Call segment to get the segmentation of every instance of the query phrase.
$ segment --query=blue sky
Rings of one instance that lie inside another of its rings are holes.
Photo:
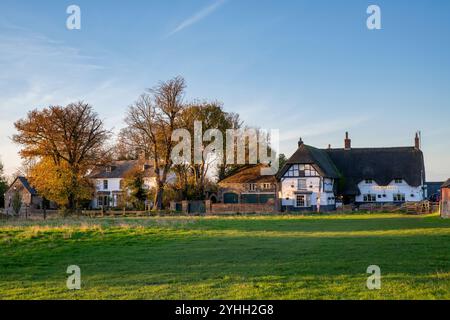
[[[92,104],[108,126],[118,130],[122,127],[125,110],[145,89],[177,75],[185,76],[188,86],[186,99],[200,98],[223,101],[226,110],[240,113],[246,123],[268,129],[280,129],[281,151],[289,155],[295,150],[298,137],[302,136],[305,143],[319,147],[343,147],[344,132],[349,130],[354,147],[413,145],[414,132],[421,129],[428,180],[445,180],[450,174],[450,1],[383,1],[345,0],[274,1],[262,0],[84,1],[32,1],[2,0],[0,4],[0,156],[9,175],[19,166],[18,147],[10,143],[14,121],[26,115],[27,110],[55,104],[64,105],[72,101],[84,100]],[[71,3],[81,7],[81,30],[66,30],[66,9]],[[366,26],[367,8],[372,3],[381,7],[382,30],[368,30]]]

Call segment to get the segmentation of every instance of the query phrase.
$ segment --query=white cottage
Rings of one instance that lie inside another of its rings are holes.
[[[283,209],[288,210],[316,210],[325,211],[334,209],[337,201],[347,204],[380,203],[398,203],[422,201],[426,197],[425,186],[425,171],[423,154],[420,148],[419,138],[416,134],[414,147],[374,148],[353,148],[347,132],[343,148],[337,148],[319,149],[305,145],[301,139],[297,150],[277,175],[281,190],[279,195]]]
[[[335,192],[339,175],[337,170],[325,151],[304,144],[300,138],[297,151],[288,160],[284,166],[277,175],[280,186],[279,198],[281,199],[281,203],[282,209],[291,211],[296,210],[300,211],[307,210],[314,210],[327,211],[335,209]]]
[[[147,162],[142,160],[126,160],[124,161],[115,161],[108,165],[99,167],[91,173],[89,177],[95,186],[95,196],[91,203],[92,208],[110,207],[114,208],[120,206],[124,191],[124,179],[132,173],[140,171],[143,173],[144,183],[144,188],[151,189],[156,187],[156,175],[153,166]],[[171,173],[168,178],[169,182],[174,182],[175,176]]]

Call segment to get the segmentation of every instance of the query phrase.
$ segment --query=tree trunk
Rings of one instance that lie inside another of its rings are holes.
[[[160,182],[158,182],[155,194],[154,205],[154,209],[157,211],[159,211],[163,209],[163,184]]]

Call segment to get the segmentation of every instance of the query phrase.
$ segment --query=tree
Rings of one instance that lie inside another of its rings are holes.
[[[109,149],[106,144],[110,135],[109,131],[105,130],[102,122],[89,104],[78,102],[69,104],[65,107],[57,106],[51,106],[40,111],[36,109],[28,113],[27,117],[16,122],[15,127],[18,133],[13,136],[13,141],[22,146],[20,153],[23,158],[28,160],[35,159],[37,164],[34,170],[34,175],[46,180],[45,171],[49,170],[51,179],[42,182],[43,186],[36,185],[36,189],[49,200],[64,203],[69,212],[75,210],[78,202],[83,199],[84,193],[79,191],[85,188],[85,176],[94,166],[108,161],[109,157]],[[59,188],[60,192],[55,193],[51,191],[53,182],[63,187]],[[38,180],[33,180],[35,185]]]
[[[288,159],[286,158],[285,154],[281,153],[279,155],[279,169],[283,168],[286,163]]]
[[[121,138],[127,141],[128,144],[144,153],[153,160],[156,177],[156,186],[154,204],[154,210],[161,210],[163,206],[163,197],[164,189],[167,184],[167,178],[172,166],[171,152],[175,144],[172,140],[172,132],[179,127],[178,118],[179,114],[185,107],[183,102],[185,86],[185,80],[181,77],[177,77],[165,82],[160,82],[157,86],[152,89],[148,89],[134,104],[129,107],[125,121],[128,126],[121,133]]]
[[[180,120],[181,126],[190,132],[192,138],[194,135],[194,123],[199,120],[202,124],[202,137],[204,132],[210,129],[218,129],[224,138],[226,135],[226,130],[240,127],[241,123],[237,114],[224,112],[222,103],[215,101],[213,102],[195,102],[188,105],[183,111],[180,116]],[[201,163],[196,163],[192,162],[188,164],[177,165],[174,171],[177,173],[179,183],[181,184],[184,199],[203,199],[205,195],[205,186],[210,183],[208,174],[214,169],[217,174],[223,166],[223,162],[214,154],[209,154],[206,158],[202,157]],[[194,155],[194,143],[191,142],[191,154]],[[224,149],[224,140],[221,148]],[[225,151],[222,156],[224,161]]]
[[[5,205],[5,200],[4,195],[6,192],[8,188],[8,184],[6,179],[4,176],[4,168],[2,163],[0,161],[0,207],[4,207]]]
[[[135,169],[128,172],[124,179],[124,195],[128,203],[132,204],[135,209],[141,210],[145,209],[145,202],[147,199],[148,193],[144,186],[144,172],[140,170]]]
[[[12,207],[15,214],[15,215],[19,215],[22,205],[22,197],[20,193],[21,192],[15,191],[12,198]]]
[[[91,198],[93,186],[87,177],[81,175],[73,178],[73,174],[67,162],[63,161],[56,165],[50,157],[44,157],[31,168],[30,167],[28,178],[30,182],[39,193],[39,194],[47,199],[49,199],[62,207],[68,207],[69,203],[69,198],[71,194],[75,194],[77,201],[87,200]],[[74,180],[78,182],[74,185],[66,182]]]

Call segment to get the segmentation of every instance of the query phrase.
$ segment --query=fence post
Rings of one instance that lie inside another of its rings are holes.
[[[187,200],[183,200],[182,203],[182,212],[188,214],[189,212],[189,202]]]
[[[205,200],[205,212],[206,214],[210,214],[212,210],[211,205],[212,207],[212,203],[211,200]]]

